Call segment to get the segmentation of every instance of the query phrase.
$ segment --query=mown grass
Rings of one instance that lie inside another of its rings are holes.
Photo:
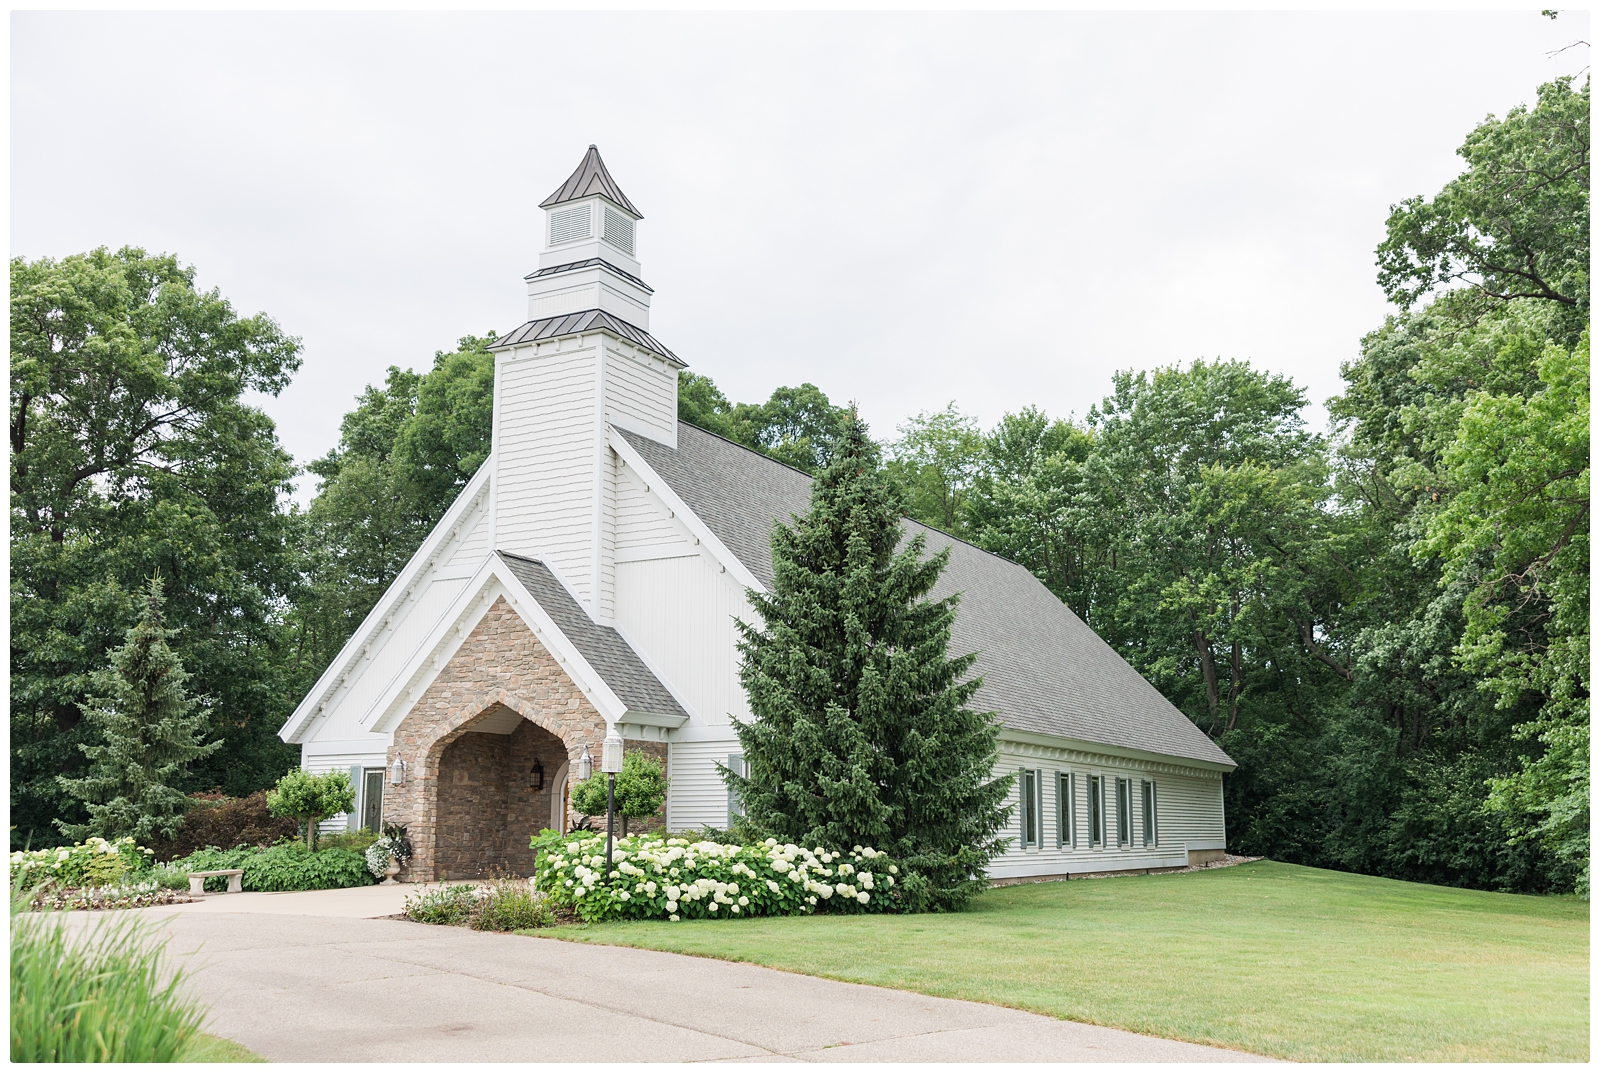
[[[1321,1061],[1586,1061],[1589,1056],[1589,905],[1574,898],[1507,895],[1424,885],[1267,862],[1201,872],[1013,886],[984,892],[965,913],[919,916],[833,916],[668,923],[630,922],[542,929],[541,936],[738,960],[823,977],[1003,1005],[1058,1017],[1292,1059]]]
[[[191,1044],[179,1061],[186,1063],[265,1063],[266,1059],[233,1040],[205,1033],[201,1033]]]

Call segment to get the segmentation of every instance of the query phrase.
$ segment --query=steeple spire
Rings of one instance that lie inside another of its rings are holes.
[[[598,195],[604,197],[617,206],[631,213],[637,221],[643,217],[621,190],[606,168],[596,146],[591,144],[580,165],[559,188],[540,204],[540,208],[550,209],[558,205]]]

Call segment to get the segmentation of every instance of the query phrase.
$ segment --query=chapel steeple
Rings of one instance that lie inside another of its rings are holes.
[[[526,278],[529,286],[529,318],[535,319],[599,308],[611,313],[640,328],[647,329],[651,289],[643,283],[637,253],[637,224],[643,217],[610,174],[596,146],[591,144],[575,172],[539,206],[544,210],[544,252],[540,254],[538,270]]]

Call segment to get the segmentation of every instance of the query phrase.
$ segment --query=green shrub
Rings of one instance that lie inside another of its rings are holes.
[[[501,932],[548,927],[555,923],[555,909],[549,898],[533,890],[529,881],[521,878],[499,878],[478,888],[476,895],[477,904],[467,923],[476,930]]]
[[[364,829],[350,831],[323,836],[319,840],[319,848],[324,849],[345,849],[363,853],[380,837],[377,832]]]
[[[444,925],[457,925],[468,922],[477,905],[476,887],[471,884],[451,884],[407,896],[403,911],[409,919],[422,923]]]
[[[287,843],[255,852],[244,861],[244,889],[252,891],[296,891],[344,888],[373,884],[374,880],[368,871],[363,853],[347,849],[330,849],[308,852],[301,843]]]
[[[188,872],[239,868],[243,870],[242,882],[244,891],[293,891],[331,889],[368,885],[374,882],[361,853],[351,849],[328,849],[311,852],[300,841],[286,841],[270,848],[239,847],[229,850],[209,847],[172,862],[162,873],[165,877],[181,871],[186,886]],[[204,889],[211,892],[226,891],[227,877],[210,877],[205,880]]]
[[[408,896],[404,908],[407,917],[417,922],[440,925],[467,926],[477,930],[501,932],[549,927],[555,923],[555,909],[552,899],[533,890],[528,880],[516,877],[502,876],[483,884],[452,884]]]
[[[536,887],[557,905],[569,907],[587,922],[624,918],[669,920],[801,914],[823,911],[852,913],[894,911],[905,908],[894,895],[899,866],[868,846],[841,852],[778,844],[774,838],[744,846],[649,834],[615,842],[611,874],[602,877],[606,838],[585,833],[560,837],[551,832],[531,839],[536,852]]]
[[[318,837],[317,824],[321,819],[353,809],[355,794],[347,772],[337,770],[315,775],[302,768],[291,768],[278,782],[274,790],[268,792],[265,799],[269,811],[273,816],[290,817],[302,824],[308,848],[315,850]]]
[[[20,912],[21,902],[14,898],[11,919],[11,1061],[16,1062],[169,1062],[181,1060],[202,1029],[203,1013],[196,1004],[179,993],[182,971],[167,976],[162,967],[163,948],[152,941],[150,923],[125,916],[103,918],[87,934],[69,937],[62,914]]]
[[[150,851],[141,849],[130,836],[113,842],[95,836],[74,845],[38,850],[12,852],[10,860],[10,880],[12,886],[26,890],[48,881],[64,887],[112,885],[127,876],[141,873],[149,868]]]

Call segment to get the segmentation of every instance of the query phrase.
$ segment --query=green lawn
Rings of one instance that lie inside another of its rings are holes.
[[[186,1063],[262,1063],[266,1060],[235,1041],[223,1037],[202,1033],[190,1046],[182,1060]]]
[[[946,915],[785,918],[671,923],[633,922],[559,928],[536,933],[574,941],[634,946],[749,962],[823,977],[998,1004],[1064,1018],[1300,1060],[1585,1061],[1589,1058],[1589,905],[1574,898],[1505,895],[1407,883],[1268,862],[1199,872],[1014,886],[987,891],[966,912]]]

